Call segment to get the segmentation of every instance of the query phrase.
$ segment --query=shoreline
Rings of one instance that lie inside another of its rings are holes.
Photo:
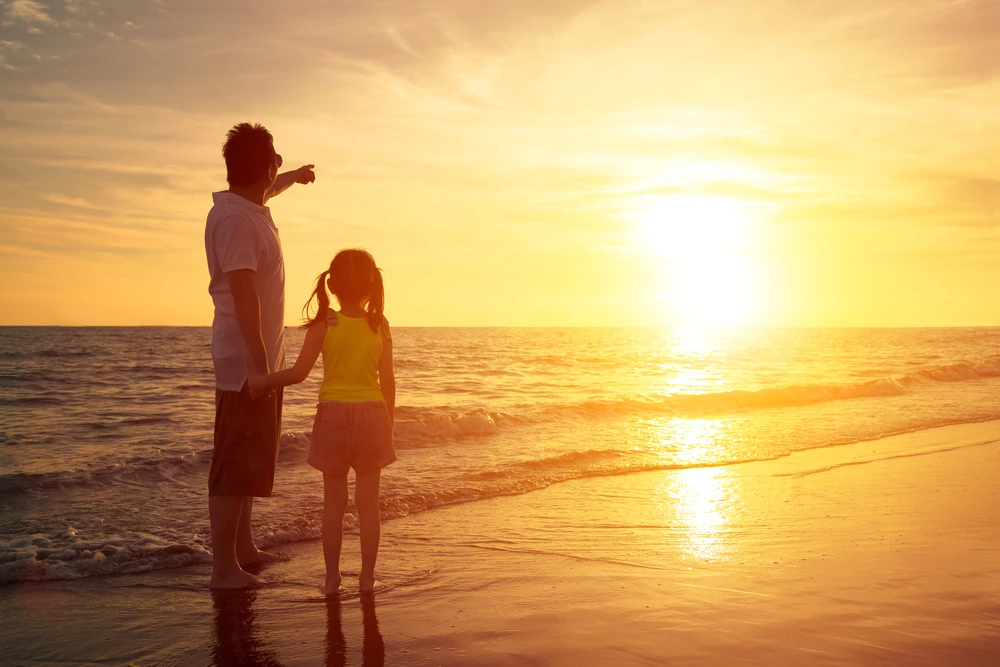
[[[324,568],[319,541],[291,543],[277,549],[289,558],[262,569],[269,586],[248,594],[209,594],[208,565],[80,580],[18,583],[0,588],[0,645],[13,664],[42,665],[61,663],[161,665],[238,664],[300,665],[357,663],[388,664],[716,664],[995,664],[1000,658],[1000,509],[995,508],[995,480],[1000,469],[1000,421],[940,427],[861,443],[796,452],[781,459],[709,468],[670,469],[567,480],[533,492],[444,507],[385,523],[379,571],[394,573],[393,585],[363,606],[351,589],[339,603],[328,604],[317,592]],[[357,570],[356,534],[346,536],[343,569],[348,580]]]

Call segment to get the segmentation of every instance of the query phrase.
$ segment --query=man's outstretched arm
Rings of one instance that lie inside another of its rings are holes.
[[[303,184],[311,183],[315,181],[314,165],[306,165],[295,170],[282,173],[278,175],[274,183],[265,195],[264,202],[281,193],[296,183]]]

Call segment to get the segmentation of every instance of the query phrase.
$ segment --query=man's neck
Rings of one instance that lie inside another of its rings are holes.
[[[261,183],[249,186],[235,186],[231,185],[227,191],[231,193],[239,196],[259,206],[264,206],[264,197],[268,187]]]

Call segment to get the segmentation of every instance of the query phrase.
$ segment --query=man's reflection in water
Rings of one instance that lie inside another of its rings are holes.
[[[281,667],[281,663],[267,646],[268,642],[261,634],[257,624],[255,608],[256,592],[252,590],[241,590],[237,591],[213,591],[213,604],[215,612],[215,630],[213,638],[212,665],[216,667]]]
[[[363,618],[363,632],[362,663],[363,667],[383,667],[385,660],[385,645],[379,629],[373,596],[367,595],[361,598]],[[347,648],[342,626],[341,605],[340,599],[330,598],[327,603],[328,618],[327,623],[327,638],[326,667],[345,667]]]

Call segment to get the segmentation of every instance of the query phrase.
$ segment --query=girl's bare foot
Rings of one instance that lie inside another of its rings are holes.
[[[359,588],[362,593],[371,593],[374,591],[375,577],[374,572],[368,573],[362,572],[359,577]]]
[[[341,576],[338,572],[336,575],[328,576],[324,584],[319,587],[324,596],[329,597],[338,596],[341,583]]]
[[[277,559],[277,555],[261,550],[257,550],[254,552],[241,553],[237,555],[237,559],[241,567],[249,565],[258,565],[271,562]]]
[[[256,587],[262,585],[263,581],[257,577],[240,569],[224,575],[214,571],[210,583],[210,589],[215,590],[230,590]]]

